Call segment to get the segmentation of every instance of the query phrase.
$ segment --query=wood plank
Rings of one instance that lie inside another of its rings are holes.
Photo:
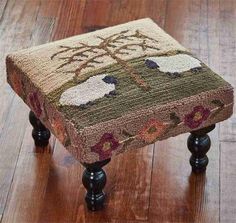
[[[173,0],[168,2],[167,13],[166,11],[167,16],[164,29],[172,36],[176,39],[192,52],[206,63],[208,63],[208,57],[206,43],[207,45],[207,34],[206,30],[207,20],[207,6],[205,1],[193,1],[183,0],[181,5],[178,0]]]
[[[3,105],[2,109],[0,113],[0,120],[4,120],[1,123],[0,153],[3,154],[0,158],[1,159],[0,178],[0,215],[3,212],[8,193],[11,183],[20,148],[22,137],[23,137],[26,119],[24,113],[26,107],[22,104],[18,98],[13,100],[14,97],[13,94],[5,84],[5,75],[0,75],[0,88],[1,92],[5,92],[1,95],[0,99]],[[29,32],[32,24],[32,20],[28,22],[30,15],[29,13],[28,17],[24,16],[20,17],[19,13],[24,10],[25,2],[21,1],[19,4],[15,5],[13,1],[8,1],[8,3],[3,9],[1,20],[0,28],[1,32],[0,39],[0,47],[1,51],[0,56],[1,61],[0,66],[1,70],[5,69],[5,55],[8,51],[13,49],[22,47],[26,45],[25,39],[21,34],[22,31],[28,29]],[[37,10],[37,5],[30,4],[28,7],[32,7],[31,10],[35,13]],[[16,21],[22,22],[23,24],[20,28]],[[17,35],[18,41],[18,45],[14,42]],[[11,10],[18,13],[10,14]],[[16,115],[16,112],[18,109],[20,110]],[[15,134],[17,137],[12,138]]]
[[[109,182],[107,186],[107,191],[108,197],[107,204],[108,216],[113,219],[126,220],[132,220],[141,221],[148,220],[149,206],[151,178],[152,167],[153,157],[153,151],[154,145],[151,145],[135,151],[130,151],[119,156],[114,158],[110,167],[108,167],[108,176]]]
[[[85,190],[81,182],[81,180],[83,169],[80,164],[65,150],[61,144],[57,144],[51,164],[47,188],[39,222],[109,222],[115,219],[120,220],[147,220],[149,204],[149,196],[152,162],[152,155],[153,151],[152,147],[148,147],[135,151],[131,151],[114,158],[105,169],[107,173],[108,181],[105,190],[108,196],[105,205],[105,209],[101,212],[93,214],[87,210],[84,201]]]
[[[27,47],[31,45],[31,32],[32,34],[34,29],[33,24],[36,19],[35,14],[37,15],[38,8],[36,4],[29,4],[26,8],[26,2],[22,0],[19,4],[15,4],[15,1],[8,1],[1,1],[0,12],[1,21],[0,24],[0,33],[1,31],[0,40],[0,47],[1,51],[0,56],[0,70],[5,71],[0,74],[0,88],[1,92],[0,97],[1,108],[0,113],[0,134],[5,123],[9,108],[12,104],[13,99],[14,95],[13,92],[6,83],[5,66],[5,57],[9,52]],[[27,7],[31,8],[32,14],[28,13],[28,15],[20,16],[20,15]],[[24,33],[28,33],[28,36],[24,36]],[[15,14],[11,13],[12,10]],[[21,22],[23,25],[19,25]]]
[[[49,168],[52,150],[53,149],[49,147],[44,150],[40,148],[34,149],[33,142],[31,135],[32,127],[28,125],[24,135],[24,138],[16,168],[13,181],[11,187],[7,204],[4,213],[3,217],[2,222],[7,222],[11,223],[16,222],[22,223],[27,222],[37,222],[38,216],[40,212],[43,201],[44,196],[47,185]]]
[[[186,147],[187,134],[161,142],[156,143],[152,177],[150,209],[150,222],[212,222],[219,222],[219,167],[218,169],[219,162],[217,149],[219,145],[217,141],[213,141],[210,152],[208,154],[210,162],[206,174],[194,175],[196,174],[191,173],[191,169],[188,161],[190,156],[190,154]],[[213,139],[217,138],[217,130],[210,134],[211,138]]]
[[[30,147],[33,147],[30,131],[28,130],[24,139],[22,147],[22,152],[20,153],[19,160],[12,185],[5,213],[2,222],[36,222],[39,214],[41,210],[41,204],[44,198],[44,192],[47,185],[50,155],[46,154],[40,154],[32,153],[31,152],[29,156]],[[53,26],[55,22],[55,18],[51,15],[47,14],[48,11],[45,12],[46,4],[50,7],[55,4],[48,4],[45,0],[38,9],[36,18],[32,20],[35,22],[32,26],[32,32],[28,34],[30,35],[31,45],[43,43],[48,41],[51,35]],[[29,10],[23,17],[31,13]],[[24,114],[28,117],[28,111]],[[17,23],[19,26],[21,21]],[[54,6],[51,9],[55,10]],[[53,11],[54,15],[56,13]],[[16,13],[17,17],[19,15]],[[25,177],[27,179],[25,182]]]
[[[224,223],[225,222],[236,222],[235,207],[236,197],[235,182],[236,184],[235,169],[235,159],[236,155],[235,151],[236,131],[236,120],[235,105],[234,107],[234,113],[232,117],[226,121],[220,124],[220,140],[222,141],[220,145],[221,156],[220,163],[220,221]],[[226,1],[220,1],[220,24],[219,28],[220,32],[219,34],[220,42],[220,71],[224,76],[224,78],[230,82],[234,87],[236,86],[235,71],[236,66],[235,63],[236,55],[236,51],[235,47],[236,43],[235,39],[236,37],[236,26],[235,22],[236,16],[236,2],[232,0]]]
[[[4,126],[6,122],[10,107],[11,107],[14,95],[12,91],[9,86],[3,85],[5,86],[0,87],[1,94],[0,95],[0,102],[1,106],[0,113],[0,136],[3,131]]]
[[[15,1],[11,0],[1,9],[3,10],[1,18],[0,27],[1,36],[0,34],[0,47],[1,51],[0,56],[0,69],[5,71],[5,57],[9,52],[29,46],[30,38],[30,34],[32,30],[32,24],[34,23],[35,17],[37,13],[37,4],[29,4],[28,7],[30,7],[33,14],[21,15],[21,14],[25,9],[27,10],[26,4],[25,0],[21,1],[17,4],[15,4]],[[6,81],[6,77],[5,73],[1,73],[0,78],[0,87],[2,88]],[[18,25],[22,23],[24,25]]]
[[[164,0],[153,0],[145,1],[147,0],[129,1],[128,0],[122,1],[98,0],[94,1],[87,1],[85,7],[83,18],[82,28],[83,32],[91,31],[109,26],[127,22],[133,20],[148,17],[152,18],[155,21],[161,26],[163,26],[165,17],[166,1]]]
[[[65,1],[61,0],[60,1],[56,1],[58,10],[57,13],[57,22],[56,22],[52,40],[56,40],[61,39],[75,35],[77,35],[81,33],[82,32],[81,28],[81,24],[83,21],[83,15],[84,9],[86,2],[86,0],[78,0],[80,1],[69,0]],[[54,14],[54,9],[53,12]]]
[[[220,68],[220,73],[223,74],[224,78],[230,82],[236,88],[236,80],[235,75],[236,65],[235,60],[236,62],[236,22],[235,24],[236,18],[236,1],[230,0],[225,1],[221,0],[220,3],[220,15],[219,34],[220,42],[219,40],[220,50],[219,60]],[[224,122],[220,126],[220,141],[236,141],[236,114],[234,113],[232,117]],[[236,104],[233,109],[236,110]]]
[[[19,98],[15,96],[6,83],[5,76],[5,72],[0,77],[2,84],[0,88],[1,92],[6,92],[1,95],[0,100],[3,101],[3,109],[0,113],[0,120],[4,120],[1,122],[0,151],[1,154],[0,159],[0,202],[0,214],[2,214],[5,209],[6,201],[12,208],[10,212],[6,212],[2,220],[8,219],[8,214],[11,214],[12,209],[15,210],[15,205],[10,202],[13,195],[14,191],[9,192],[17,163],[22,143],[23,138],[28,121],[28,109]],[[40,43],[40,38],[36,31],[42,28],[41,24],[46,28],[46,23],[40,23],[38,19],[40,7],[40,1],[32,1],[28,0],[18,2],[11,0],[13,1],[8,1],[7,7],[5,7],[4,16],[2,20],[0,28],[1,32],[0,39],[0,45],[1,51],[0,56],[1,60],[0,67],[5,70],[5,65],[4,63],[6,54],[12,51]],[[44,29],[46,33],[40,33],[46,39],[50,34],[49,29]],[[37,34],[37,38],[33,37]]]
[[[235,207],[236,199],[236,186],[235,188],[236,180],[236,176],[235,172],[236,166],[235,160],[236,154],[236,143],[234,142],[221,142],[220,146],[221,154],[220,166],[221,170],[220,182],[221,184],[220,190],[221,194],[220,201],[220,222],[225,223],[227,223],[236,222],[236,205]]]
[[[26,7],[26,2],[22,0],[20,4],[15,4],[15,1],[8,1],[8,6],[6,1],[1,1],[1,8],[2,20],[0,24],[0,29],[1,33],[0,38],[0,47],[1,51],[0,56],[0,69],[5,71],[5,57],[9,52],[17,50],[28,47],[31,45],[41,43],[39,39],[35,40],[35,35],[39,36],[37,32],[37,27],[40,29],[45,26],[38,24],[38,19],[37,15],[38,13],[38,9],[37,2],[30,2]],[[6,81],[6,76],[4,71],[0,76],[0,88],[1,92],[0,97],[1,108],[0,113],[0,133],[6,120],[6,118],[9,108],[12,104],[12,102],[14,95],[10,89],[8,85],[5,85]],[[28,10],[29,7],[32,12],[31,14],[29,10],[27,15],[21,16],[20,15],[24,10]],[[47,38],[50,30],[46,30],[44,36],[42,37]],[[17,12],[14,15],[11,11]],[[21,22],[23,24],[20,27]]]
[[[8,194],[14,173],[16,164],[18,159],[18,155],[20,151],[20,148],[26,125],[27,115],[27,111],[26,106],[20,103],[20,99],[15,97],[12,104],[7,116],[5,124],[3,128],[3,131],[0,138],[0,146],[1,144],[0,151],[1,154],[0,159],[0,189],[1,187],[0,194],[0,213],[2,214],[4,210]]]
[[[0,113],[0,135],[1,135],[6,118],[7,114],[8,114],[9,108],[11,104],[9,101],[11,102],[13,98],[13,94],[9,93],[9,88],[4,88],[6,87],[1,85],[3,85],[3,77],[2,78],[0,74],[0,102],[1,106]],[[7,4],[7,0],[4,0],[0,2],[0,31],[1,29],[1,24],[4,18],[4,16],[6,9]],[[0,211],[0,221],[1,223],[2,214]],[[0,70],[3,66],[4,67],[0,61]],[[0,59],[1,57],[1,52],[0,54]],[[1,198],[2,196],[0,194],[0,196]],[[1,41],[1,36],[0,39]],[[1,194],[1,191],[0,193]]]
[[[6,7],[7,3],[8,0],[2,0],[0,3],[0,16],[1,20],[0,21],[2,21],[4,12]]]
[[[216,129],[210,134],[213,141],[211,150],[208,154],[210,161],[206,174],[198,175],[192,174],[188,161],[190,154],[186,147],[187,134],[180,136],[173,139],[169,139],[165,141],[156,143],[154,158],[151,192],[150,219],[151,222],[157,222],[156,219],[160,222],[219,222],[219,154],[218,150],[219,146],[218,135],[218,129]],[[215,59],[209,57],[208,50],[208,33],[212,31],[208,26],[208,11],[210,7],[205,1],[183,1],[180,5],[178,0],[168,2],[167,15],[165,29],[185,46],[186,46],[205,62],[211,65],[215,63]]]
[[[48,177],[49,155],[39,155],[32,153],[30,157],[26,151],[29,149],[30,145],[33,146],[32,140],[28,141],[31,136],[30,132],[28,131],[29,136],[24,139],[23,147],[23,152],[20,154],[19,163],[12,186],[12,189],[10,193],[6,210],[2,222],[36,222],[38,214],[39,214],[41,209],[40,206],[43,196]],[[32,20],[35,22],[32,26],[32,32],[28,33],[31,41],[24,40],[26,44],[31,45],[43,43],[48,41],[50,37],[52,32],[52,28],[54,24],[54,20],[53,16],[50,17],[45,10],[47,3],[45,0],[38,9],[36,18]],[[27,11],[28,12],[22,16],[30,17],[31,11]],[[21,17],[18,24],[17,22],[16,26],[21,24]],[[28,117],[28,110],[25,114],[26,117]],[[28,180],[26,182],[24,179],[25,176]],[[41,169],[37,164],[42,165]],[[16,16],[20,15],[21,10],[18,15],[16,12]],[[22,205],[25,208],[22,211]],[[31,199],[32,195],[35,199]],[[31,8],[33,12],[34,8]],[[17,120],[15,116],[11,118],[15,118]],[[4,202],[0,203],[4,205]],[[17,147],[19,150],[20,146]],[[22,112],[25,111],[21,109]]]
[[[208,33],[208,40],[207,38],[208,49],[209,53],[208,51],[209,64],[212,70],[216,72],[216,73],[220,73],[220,44],[219,46],[220,24],[219,22],[220,18],[220,6],[219,1],[212,0],[208,0],[208,11],[207,20],[208,26],[206,30]]]

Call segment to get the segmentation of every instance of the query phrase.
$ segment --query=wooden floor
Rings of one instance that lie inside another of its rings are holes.
[[[113,25],[144,17],[151,17],[162,27],[185,46],[192,50],[195,54],[217,72],[221,73],[232,85],[236,86],[236,0],[80,0],[0,0],[0,151],[0,223],[46,223],[50,222],[61,223],[86,222],[140,223],[149,222],[155,223],[164,222],[183,222],[236,223],[236,114],[230,119],[218,125],[215,131],[211,135],[213,143],[209,154],[210,162],[206,175],[192,175],[188,161],[190,154],[186,147],[187,134],[178,137],[163,141],[139,150],[134,150],[114,158],[106,168],[108,179],[106,190],[108,197],[103,212],[89,213],[84,204],[84,189],[81,183],[81,176],[83,168],[52,136],[50,148],[44,152],[34,148],[33,141],[31,137],[31,127],[28,122],[28,109],[18,97],[14,94],[6,83],[4,58],[9,52]]]

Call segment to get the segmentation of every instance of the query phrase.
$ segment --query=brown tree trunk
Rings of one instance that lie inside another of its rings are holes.
[[[114,54],[108,49],[106,49],[109,55],[116,61],[117,61],[117,63],[123,66],[123,67],[129,74],[132,78],[137,84],[137,85],[145,90],[148,90],[150,87],[140,76],[135,69],[131,66],[125,61],[121,59]]]

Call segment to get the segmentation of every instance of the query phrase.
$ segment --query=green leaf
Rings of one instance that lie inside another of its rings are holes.
[[[180,118],[175,114],[177,113],[172,112],[174,113],[170,113],[170,118],[174,123],[176,125],[180,123],[181,122]]]
[[[124,135],[128,137],[132,137],[133,135],[129,133],[125,130],[122,131],[123,135]]]
[[[220,100],[216,99],[214,100],[212,100],[211,103],[212,103],[219,107],[224,107],[224,105]]]

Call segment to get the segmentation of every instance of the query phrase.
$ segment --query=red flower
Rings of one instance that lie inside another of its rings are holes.
[[[41,117],[40,116],[42,112],[41,106],[39,101],[38,96],[36,92],[32,92],[34,93],[30,93],[29,96],[29,102],[31,106],[32,110],[37,117]]]
[[[147,123],[145,127],[141,130],[138,136],[141,140],[143,140],[148,143],[152,143],[165,132],[167,126],[165,124],[154,119],[150,119]]]
[[[111,133],[104,133],[99,142],[95,145],[91,147],[91,151],[96,153],[99,154],[99,158],[100,160],[104,160],[112,156],[112,151],[113,151],[117,149],[119,145],[119,143],[114,137]]]
[[[198,127],[208,118],[210,114],[210,110],[207,108],[202,107],[204,106],[196,106],[190,114],[185,115],[184,120],[185,125],[193,129]]]
[[[57,117],[53,117],[52,122],[51,120],[51,124],[55,133],[55,135],[59,140],[63,145],[66,142],[67,138],[67,136],[65,126],[63,122]]]
[[[14,72],[12,73],[10,73],[12,74],[8,76],[9,82],[10,84],[11,82],[12,87],[17,94],[22,97],[23,95],[24,97],[24,92],[22,83],[19,75],[18,75]]]

